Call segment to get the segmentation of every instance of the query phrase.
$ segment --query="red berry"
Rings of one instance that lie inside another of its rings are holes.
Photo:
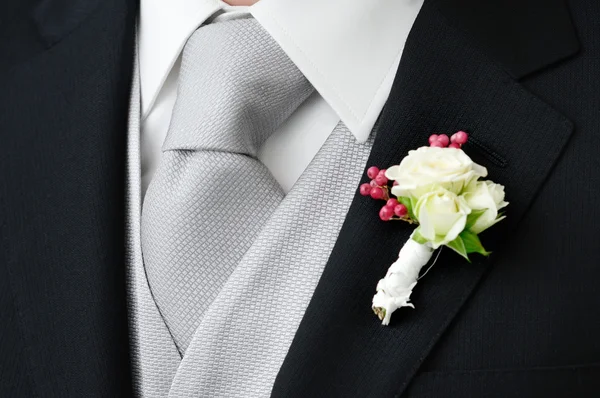
[[[393,183],[393,186],[395,186],[399,185],[399,183],[396,179]]]
[[[384,198],[385,194],[383,189],[379,187],[373,187],[372,189],[371,187],[370,195],[372,198],[377,200],[382,199]]]
[[[370,184],[371,187],[375,187],[378,186],[378,185],[375,180],[371,180],[369,184]]]
[[[429,138],[429,143],[430,145],[437,141],[438,141],[438,137],[440,137],[436,134],[432,134]]]
[[[375,182],[380,186],[386,185],[388,183],[388,179],[385,175],[379,174],[375,177]]]
[[[379,174],[380,170],[376,166],[372,166],[367,170],[367,174],[369,178],[374,179]]]
[[[457,143],[451,143],[449,146],[449,148],[453,148],[460,149],[461,147],[461,145]]]
[[[360,194],[363,196],[369,196],[372,188],[369,183],[365,183],[360,186]]]
[[[385,206],[383,207],[382,207],[379,213],[380,218],[384,221],[388,221],[392,218],[394,214],[394,210],[390,207],[389,206]]]
[[[443,148],[445,147],[439,140],[434,142],[429,146],[432,147],[436,147]]]
[[[460,145],[464,145],[468,140],[468,135],[466,132],[462,131],[459,131],[452,135],[451,141]]]
[[[408,210],[406,206],[403,204],[399,204],[394,207],[394,214],[399,217],[404,217],[408,214]]]
[[[438,136],[438,140],[437,141],[441,143],[443,147],[447,147],[449,145],[450,141],[449,137],[445,134],[442,134]]]
[[[393,198],[391,198],[386,202],[386,206],[391,207],[393,209],[398,203],[397,199]]]

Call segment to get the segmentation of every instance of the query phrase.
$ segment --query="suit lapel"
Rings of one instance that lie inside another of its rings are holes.
[[[448,250],[443,253],[434,268],[417,287],[412,297],[417,310],[401,310],[395,314],[390,327],[383,327],[369,308],[376,284],[397,257],[399,249],[414,229],[406,224],[380,222],[377,204],[356,194],[336,244],[275,383],[273,397],[339,396],[383,397],[400,396],[423,361],[494,261],[478,258],[470,265]],[[426,2],[409,37],[389,101],[381,117],[381,126],[367,165],[386,167],[398,163],[410,150],[426,144],[429,134],[436,132],[451,133],[463,128],[471,134],[471,144],[465,149],[474,159],[488,167],[491,179],[505,185],[510,206],[507,220],[483,236],[485,245],[500,251],[502,238],[515,228],[559,156],[572,131],[571,123],[554,110],[525,90],[507,74],[520,75],[549,64],[549,57],[537,63],[528,60],[528,68],[513,65],[512,70],[501,60],[494,62],[453,25],[436,3]],[[567,47],[556,60],[571,53],[574,48]]]

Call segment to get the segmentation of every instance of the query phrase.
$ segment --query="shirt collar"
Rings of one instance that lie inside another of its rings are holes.
[[[157,96],[169,73],[179,56],[185,43],[194,31],[212,15],[222,7],[222,3],[218,0],[142,0],[140,6],[139,45],[139,52],[142,116],[146,116],[152,107]]]
[[[250,8],[250,12],[272,36],[360,142],[366,141],[388,97],[408,34],[424,0],[380,0],[358,1],[336,0],[261,0]],[[186,41],[196,28],[223,6],[219,0],[174,0],[166,1],[142,0],[140,32],[140,54],[143,115],[147,113]]]

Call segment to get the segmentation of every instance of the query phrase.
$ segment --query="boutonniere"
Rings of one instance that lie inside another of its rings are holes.
[[[470,254],[489,255],[479,239],[479,234],[506,217],[499,211],[506,207],[504,187],[489,180],[483,180],[487,175],[487,169],[473,161],[461,148],[468,140],[468,134],[461,130],[450,137],[446,135],[432,135],[429,139],[429,145],[410,151],[400,164],[381,170],[374,166],[366,170],[371,182],[360,185],[360,194],[385,202],[378,215],[384,221],[400,220],[416,225],[410,238],[400,250],[398,260],[390,266],[385,276],[377,285],[371,308],[384,324],[388,325],[393,312],[402,307],[415,307],[410,301],[410,296],[418,280],[421,270],[431,259],[434,252],[446,246],[468,260]]]

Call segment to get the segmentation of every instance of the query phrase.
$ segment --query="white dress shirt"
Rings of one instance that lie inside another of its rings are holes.
[[[162,145],[167,133],[176,96],[181,53],[186,41],[199,26],[213,18],[235,18],[240,13],[250,13],[275,40],[315,88],[316,92],[268,139],[259,152],[259,157],[287,193],[293,186],[339,121],[343,121],[359,142],[366,141],[389,95],[408,34],[424,0],[262,0],[250,7],[231,7],[219,0],[142,0],[139,39],[142,122],[141,126],[142,190],[145,191],[158,165]]]

